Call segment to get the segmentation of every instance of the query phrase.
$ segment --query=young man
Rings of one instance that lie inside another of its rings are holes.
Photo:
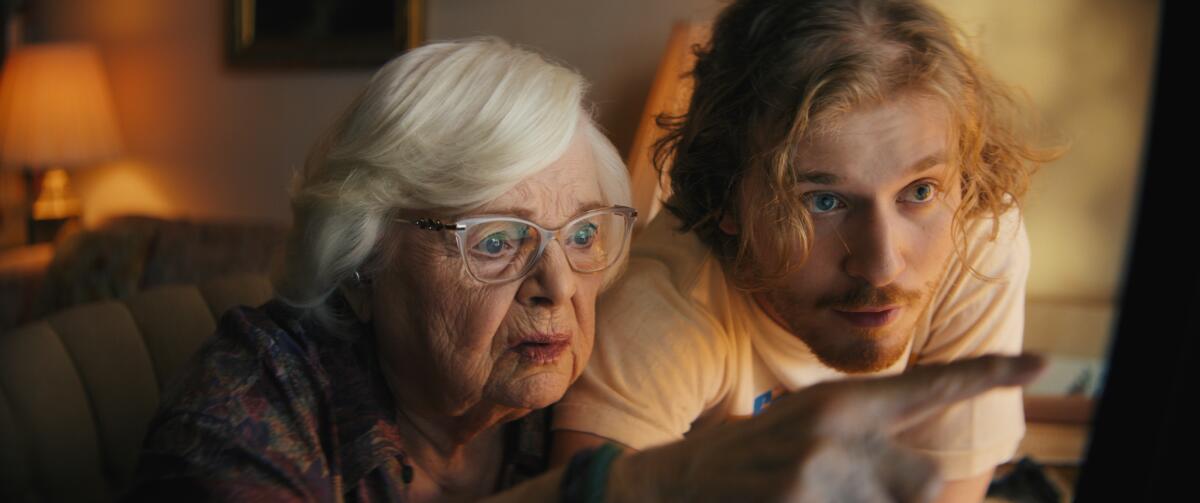
[[[661,167],[669,163],[673,196],[633,246],[628,272],[600,299],[595,353],[583,377],[555,408],[556,452],[567,453],[608,440],[639,450],[760,413],[783,394],[829,379],[901,373],[912,366],[1020,350],[1029,246],[1017,207],[1033,169],[1048,156],[1022,142],[1011,119],[1012,101],[963,46],[955,27],[935,9],[913,0],[742,0],[730,5],[717,20],[710,45],[700,52],[693,74],[695,86],[688,114],[673,122],[655,154]],[[1025,431],[1020,390],[997,390],[951,407],[899,435],[899,442],[933,458],[947,481],[941,501],[981,501],[995,466],[1011,457]]]

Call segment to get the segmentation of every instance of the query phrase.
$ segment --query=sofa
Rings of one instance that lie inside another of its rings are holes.
[[[165,285],[147,289],[120,300],[105,300],[74,306],[0,335],[0,501],[112,501],[132,482],[138,454],[149,421],[158,407],[162,390],[208,336],[213,333],[221,313],[236,305],[259,305],[271,298],[272,290],[265,274],[239,274],[191,284]]]
[[[282,246],[287,226],[266,222],[196,221],[128,215],[109,219],[92,227],[64,229],[54,243],[1,251],[5,268],[0,273],[0,333],[74,305],[109,299],[118,300],[159,285],[200,282],[222,276],[247,273],[267,274]]]

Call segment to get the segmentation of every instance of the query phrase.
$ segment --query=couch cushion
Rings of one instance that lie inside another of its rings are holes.
[[[273,294],[273,288],[269,280],[264,276],[256,274],[245,274],[218,278],[199,284],[200,291],[207,302],[214,319],[219,320],[226,311],[234,307],[242,305],[256,307],[270,300]]]
[[[27,495],[31,495],[31,477],[28,454],[30,452],[26,436],[21,434],[25,431],[18,428],[15,415],[3,386],[4,382],[0,380],[0,445],[4,446],[0,451],[0,501],[18,501]]]
[[[4,390],[4,383],[0,382],[0,445],[4,445],[4,449],[0,449],[0,501],[11,502],[32,498],[32,475],[29,471],[29,445],[24,435],[19,435],[25,431],[17,428],[17,415],[13,411]]]
[[[6,501],[39,500],[66,501],[93,501],[111,498],[111,486],[99,470],[103,464],[96,427],[87,392],[69,352],[49,323],[37,322],[0,336],[0,389],[8,401],[11,417],[0,421],[12,425],[12,430],[6,424],[0,436],[4,451],[15,450],[16,446],[25,445],[27,449],[19,454],[20,462],[28,462],[28,469],[5,470],[0,476],[0,495]]]
[[[215,323],[208,306],[197,287],[193,285],[172,285],[151,289],[127,299],[126,304],[136,324],[153,363],[155,381],[158,390],[162,390],[187,360],[215,330]]]
[[[175,285],[154,288],[120,302],[106,301],[77,306],[0,336],[0,501],[109,501],[131,482],[146,428],[158,405],[160,392],[215,329],[215,313],[236,305],[260,305],[271,297],[271,287],[265,276],[244,275],[206,282],[203,286]]]
[[[112,300],[84,305],[58,313],[47,320],[61,339],[73,361],[88,395],[98,434],[103,458],[103,473],[115,487],[122,487],[131,480],[140,445],[150,418],[158,406],[159,394],[149,354],[131,314],[124,304]]]

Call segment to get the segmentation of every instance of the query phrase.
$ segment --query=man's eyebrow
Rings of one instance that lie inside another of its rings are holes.
[[[918,174],[946,162],[946,156],[944,151],[940,151],[923,158],[912,165],[905,171],[906,174],[913,175]]]
[[[821,185],[836,185],[842,181],[841,176],[826,172],[813,170],[801,173],[797,176],[798,183],[805,183]],[[931,168],[944,163],[946,157],[944,152],[937,152],[921,159],[911,165],[905,169],[904,173],[910,176],[927,170]]]
[[[821,185],[837,185],[842,179],[838,176],[830,173],[819,171],[810,171],[799,174],[796,179],[800,183],[807,183]]]

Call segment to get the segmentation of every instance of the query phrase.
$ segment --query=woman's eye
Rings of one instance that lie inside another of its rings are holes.
[[[518,248],[522,247],[524,241],[530,238],[531,232],[528,225],[508,224],[504,225],[494,225],[487,229],[479,229],[477,234],[484,237],[471,239],[475,244],[471,247],[471,251],[483,256],[505,256],[513,253]]]
[[[474,248],[485,253],[495,255],[501,253],[508,244],[508,241],[502,233],[496,233],[485,238]]]
[[[814,214],[820,214],[829,212],[844,206],[841,200],[835,195],[831,193],[815,193],[807,196],[808,209]]]
[[[910,188],[906,200],[913,202],[923,203],[932,200],[936,194],[936,186],[931,183],[921,183]]]
[[[595,237],[597,230],[596,224],[588,223],[579,228],[571,235],[570,242],[571,245],[579,247],[585,247],[591,244]]]

